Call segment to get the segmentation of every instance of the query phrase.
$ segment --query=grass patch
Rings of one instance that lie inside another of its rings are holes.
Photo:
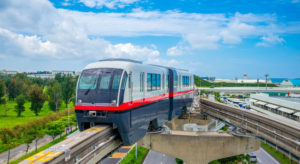
[[[28,156],[26,158],[25,155],[24,155],[18,159],[11,162],[9,163],[12,164],[16,164],[24,160],[29,157],[34,155],[35,154],[40,152],[58,143],[64,140],[66,139],[64,138],[68,135],[67,134],[60,137],[61,138],[56,139],[53,141],[49,143],[44,145],[37,149],[37,152],[34,151],[36,150],[34,150],[26,155]],[[69,133],[71,134],[77,130],[76,128],[75,130],[74,130],[71,132]]]
[[[295,161],[291,160],[284,154],[278,151],[271,146],[266,144],[263,142],[261,142],[261,146],[269,153],[279,161],[283,164],[298,164]]]
[[[48,103],[49,102],[45,102],[41,111],[39,114],[39,116],[35,116],[34,111],[33,113],[30,109],[31,103],[27,101],[24,105],[25,107],[25,111],[23,112],[21,117],[17,117],[17,112],[16,114],[15,109],[16,103],[13,101],[8,101],[7,106],[7,116],[4,115],[5,113],[4,103],[0,104],[0,128],[12,128],[16,126],[17,125],[21,125],[25,124],[34,119],[40,118],[54,112],[55,111],[50,110]],[[60,108],[58,109],[62,110],[65,109],[65,105],[62,101]],[[72,105],[73,104],[69,105],[72,106]]]
[[[145,148],[138,146],[138,157],[136,160],[135,155],[136,151],[136,147],[132,148],[132,149],[127,155],[120,163],[121,164],[141,164],[146,155],[149,150]]]
[[[219,130],[227,131],[229,127],[230,126],[226,125],[224,126]]]

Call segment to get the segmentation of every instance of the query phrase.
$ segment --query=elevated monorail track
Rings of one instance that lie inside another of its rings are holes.
[[[28,158],[21,162],[21,164],[42,164],[40,163],[55,164],[59,163],[62,164],[92,164],[96,163],[113,151],[121,145],[121,141],[110,126],[95,126],[84,131],[76,134],[61,142],[47,149]]]
[[[207,114],[223,120],[228,121],[233,124],[240,128],[245,129],[252,132],[256,136],[264,139],[269,141],[274,144],[286,150],[291,153],[291,157],[299,161],[300,155],[300,128],[299,124],[292,124],[271,117],[260,113],[242,109],[240,108],[230,106],[218,102],[212,101],[205,99],[201,99],[201,110]]]

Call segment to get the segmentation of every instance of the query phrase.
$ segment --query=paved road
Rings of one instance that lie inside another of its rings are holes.
[[[176,158],[163,154],[162,154],[158,152],[150,150],[146,158],[145,159],[143,164],[176,164],[175,159]]]
[[[261,148],[257,151],[253,153],[257,156],[258,162],[256,163],[261,164],[280,164],[275,158],[268,153],[262,148]]]
[[[11,148],[10,155],[10,159],[14,158],[15,159],[19,157],[25,153],[26,148],[26,144],[21,144],[23,145],[19,145],[19,146],[12,149]],[[52,141],[52,137],[51,137],[47,135],[46,136],[38,141],[38,145],[40,146],[48,143]],[[6,151],[0,154],[0,164],[4,163],[7,159],[8,153],[8,151]],[[35,143],[31,143],[30,145],[29,152],[35,149]]]
[[[19,146],[12,149],[11,148],[10,155],[10,160],[12,159],[16,159],[20,157],[25,154],[26,146],[26,144],[21,144],[23,145],[19,145]],[[38,147],[39,147],[48,143],[52,141],[52,137],[47,135],[45,135],[44,138],[40,139],[38,142]],[[3,151],[0,155],[0,164],[4,163],[7,159],[8,153],[8,151],[4,152]],[[34,142],[30,144],[30,147],[28,152],[35,150],[35,142]],[[72,135],[77,132],[73,132],[75,133],[71,134]],[[58,138],[59,138],[59,136],[55,137]]]

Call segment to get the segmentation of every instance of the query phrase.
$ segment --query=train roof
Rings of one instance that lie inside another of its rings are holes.
[[[188,72],[188,70],[183,69],[179,69],[171,67],[164,66],[152,64],[144,64],[142,63],[144,62],[135,60],[122,58],[109,58],[105,59],[102,59],[97,62],[92,63],[87,65],[84,69],[101,68],[114,68],[125,69],[142,66],[150,68],[167,69],[175,69],[181,72],[181,71]]]

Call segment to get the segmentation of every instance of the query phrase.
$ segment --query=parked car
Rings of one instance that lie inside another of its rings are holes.
[[[254,153],[250,153],[248,154],[250,157],[250,162],[257,162],[257,158],[255,154]]]

